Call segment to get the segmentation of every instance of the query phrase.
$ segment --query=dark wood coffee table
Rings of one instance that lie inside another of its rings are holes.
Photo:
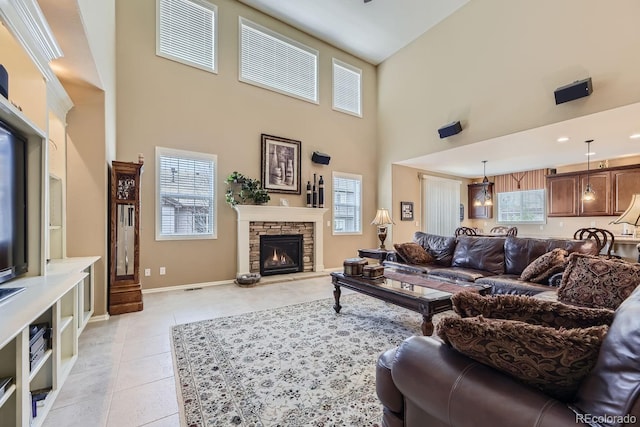
[[[341,294],[341,286],[420,313],[424,319],[421,326],[423,335],[432,335],[434,327],[432,320],[434,314],[443,312],[452,308],[451,296],[456,293],[467,290],[477,292],[483,295],[489,293],[491,288],[489,285],[480,285],[467,282],[457,282],[440,279],[429,278],[423,275],[385,267],[384,278],[370,279],[359,276],[346,276],[342,273],[336,272],[331,273],[335,300],[334,310],[339,313],[342,307],[339,302]]]

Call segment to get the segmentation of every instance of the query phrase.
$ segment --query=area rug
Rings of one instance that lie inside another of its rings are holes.
[[[375,391],[375,369],[377,358],[383,351],[396,346],[408,337],[420,334],[421,315],[358,293],[341,297],[342,312],[337,315],[333,309],[334,299],[321,300],[235,316],[196,322],[173,327],[172,336],[184,425],[191,427],[218,426],[359,426],[380,426],[382,408]]]

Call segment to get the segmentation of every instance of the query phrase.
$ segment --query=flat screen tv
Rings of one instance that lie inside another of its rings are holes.
[[[0,283],[6,282],[27,272],[27,184],[27,142],[25,137],[0,120]]]

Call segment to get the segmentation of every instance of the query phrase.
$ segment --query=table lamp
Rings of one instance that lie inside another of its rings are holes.
[[[631,202],[629,206],[620,217],[610,223],[611,224],[631,224],[634,228],[634,232],[633,234],[636,238],[636,233],[635,228],[640,222],[640,194],[633,194]]]
[[[386,250],[384,243],[387,236],[387,226],[394,223],[391,218],[387,209],[381,208],[378,209],[375,217],[371,223],[372,225],[376,225],[378,230],[378,237],[381,243],[379,249],[382,250]]]

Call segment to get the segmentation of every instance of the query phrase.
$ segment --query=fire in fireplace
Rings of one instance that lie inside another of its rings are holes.
[[[302,248],[303,238],[303,234],[297,234],[293,235],[260,235],[260,275],[272,275],[299,272],[303,271],[303,261],[302,256],[303,252]]]

